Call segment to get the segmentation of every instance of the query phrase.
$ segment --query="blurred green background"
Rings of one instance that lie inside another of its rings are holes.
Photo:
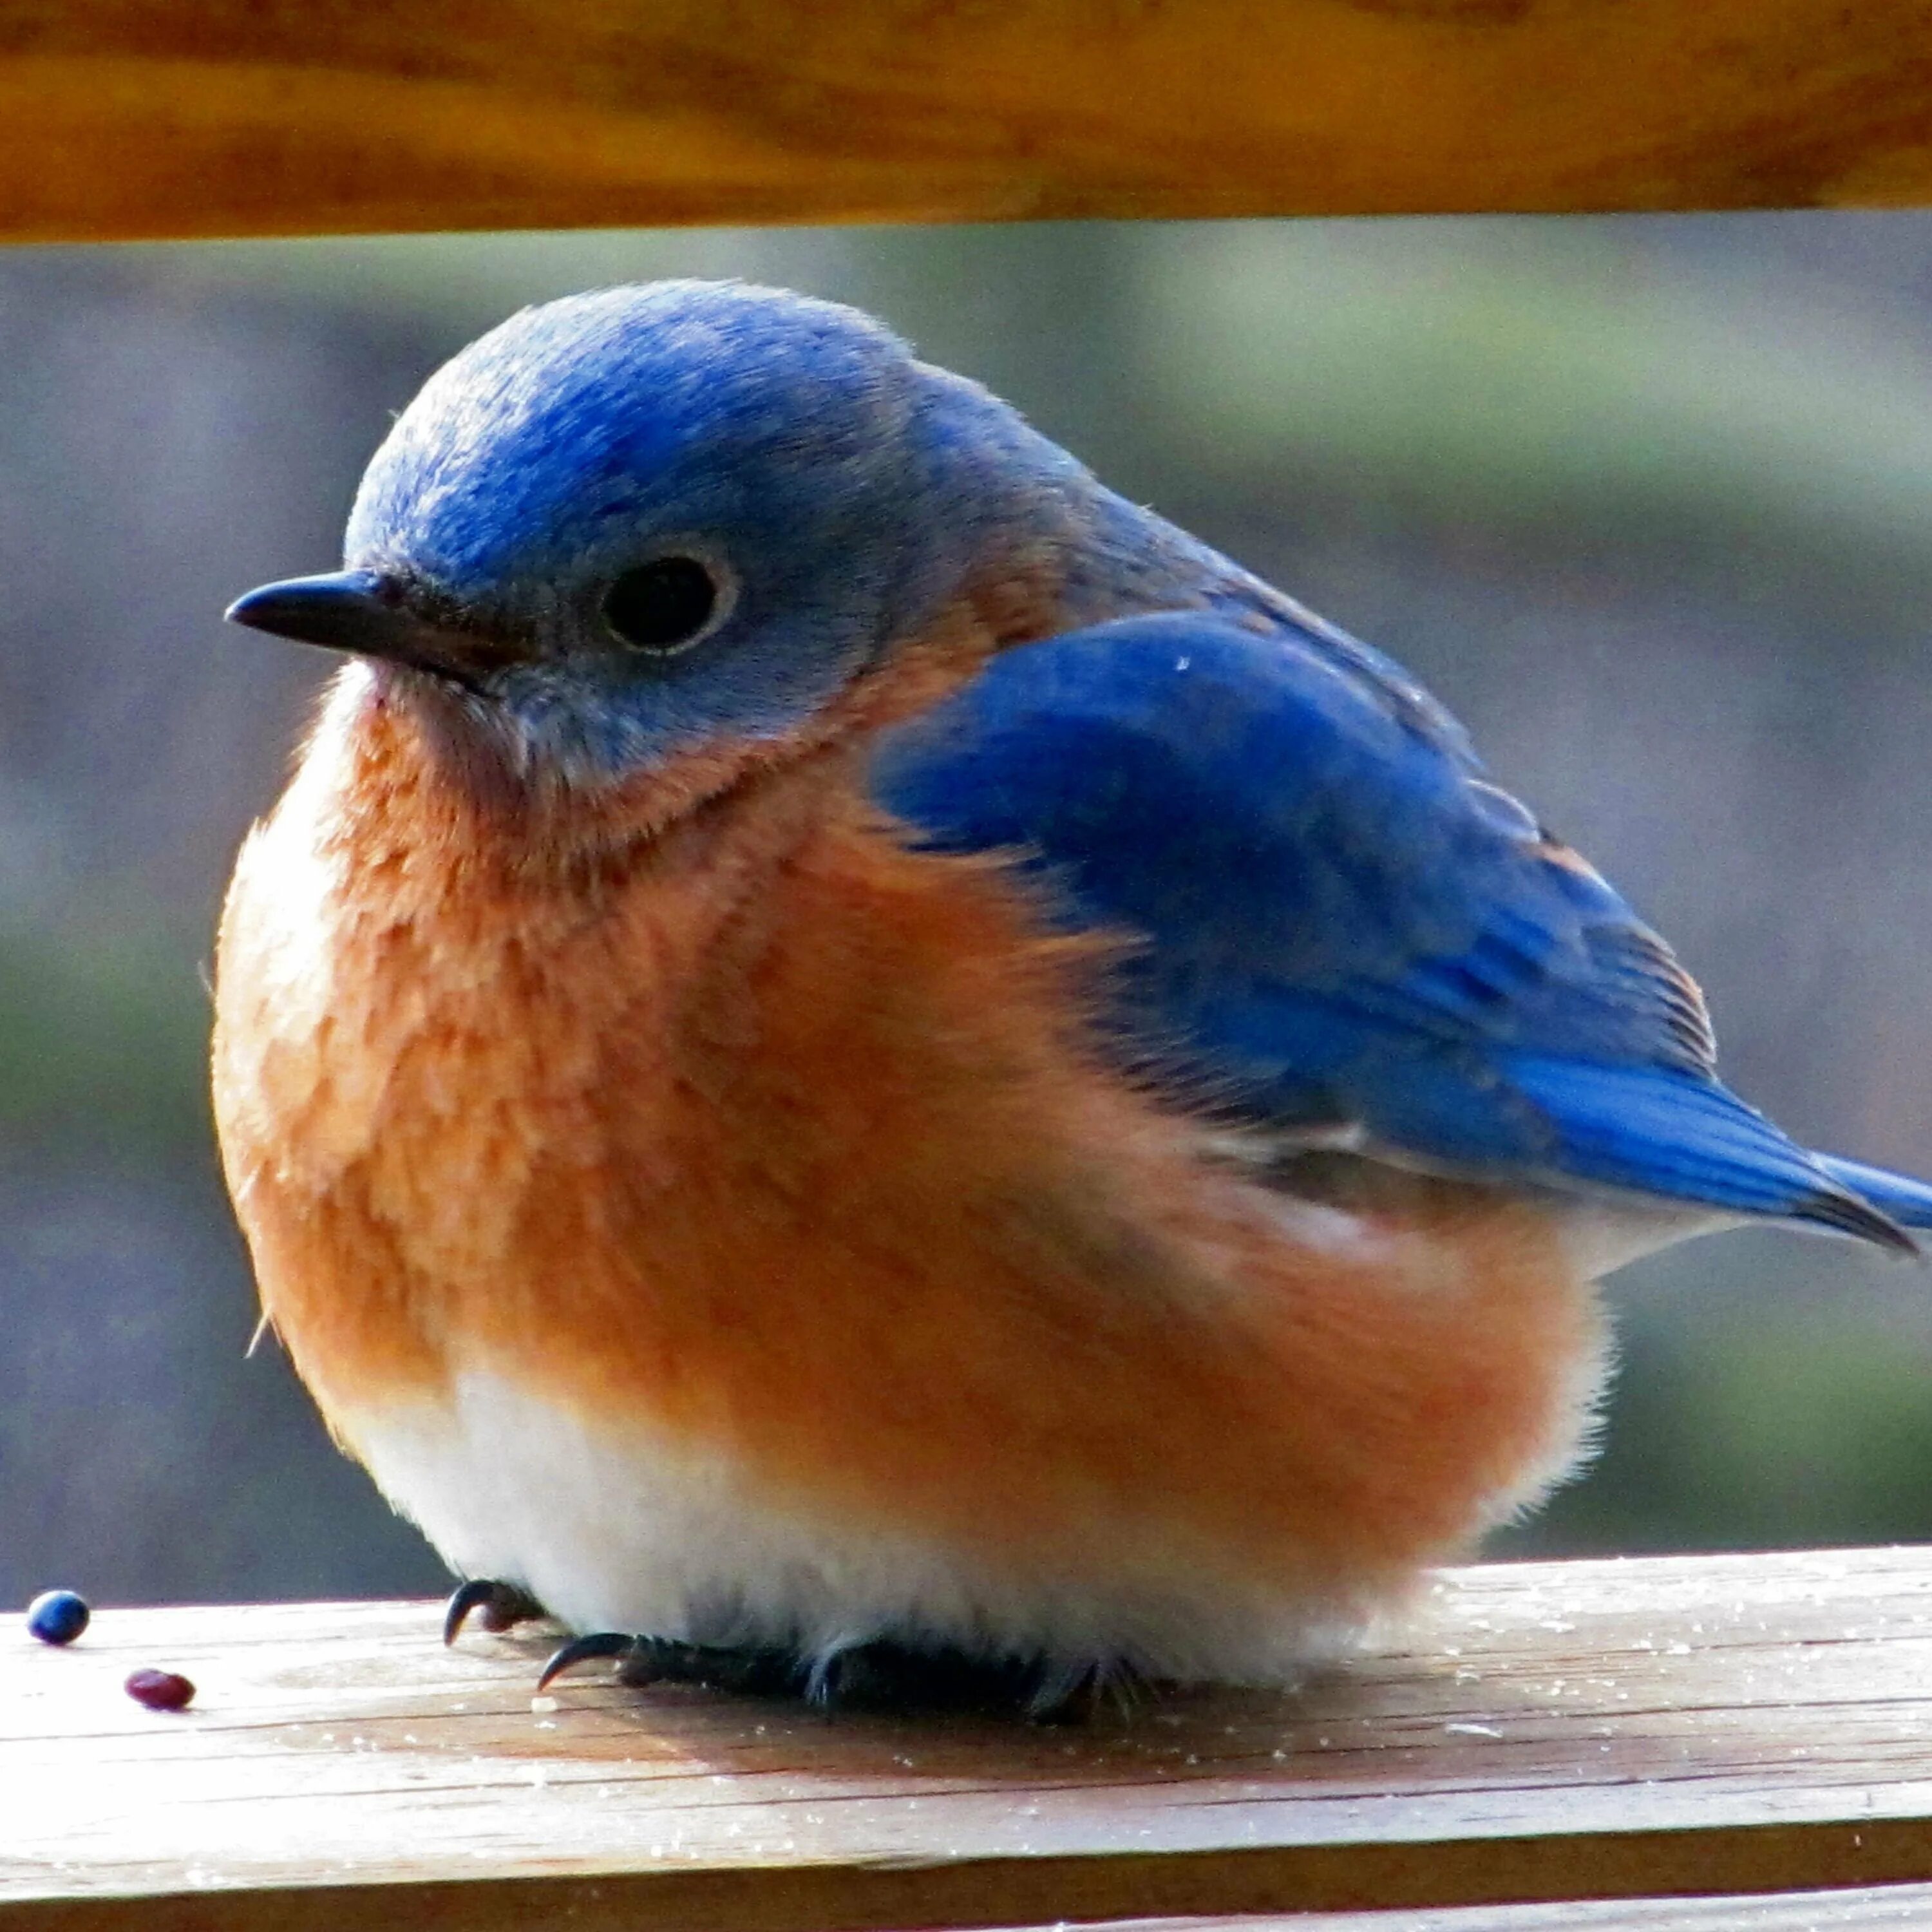
[[[274,794],[325,664],[218,622],[227,599],[267,577],[328,567],[358,471],[391,416],[440,359],[518,304],[589,285],[672,274],[743,274],[857,302],[1010,397],[1108,477],[1406,660],[1468,722],[1497,774],[1601,864],[1676,943],[1711,993],[1732,1082],[1800,1136],[1840,1150],[1932,1172],[1932,217],[1814,214],[496,236],[0,254],[0,1601],[62,1582],[111,1600],[353,1594],[440,1587],[436,1562],[329,1444],[272,1347],[244,1361],[252,1296],[213,1164],[202,1075],[211,922],[236,840]],[[1614,1281],[1624,1364],[1594,1472],[1494,1546],[1501,1552],[1716,1549],[1932,1536],[1932,1275],[1827,1241],[1754,1234],[1694,1244]]]

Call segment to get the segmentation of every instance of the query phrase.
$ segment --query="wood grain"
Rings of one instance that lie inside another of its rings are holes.
[[[102,1611],[70,1651],[0,1639],[0,1932],[383,1927],[780,1928],[1024,1926],[1080,1919],[1756,1892],[1932,1881],[1932,1550],[1490,1568],[1444,1574],[1402,1643],[1292,1695],[1175,1694],[1079,1732],[956,1723],[838,1720],[690,1690],[624,1693],[593,1677],[566,1680],[554,1708],[532,1709],[529,1687],[544,1638],[472,1636],[446,1653],[427,1604]],[[186,1714],[147,1713],[122,1694],[122,1676],[145,1663],[186,1671],[201,1690]]]
[[[675,223],[1734,207],[1910,202],[1932,197],[1932,6],[1918,0],[22,0],[0,13],[0,237],[49,239]]]
[[[1712,1899],[1684,1898],[1463,1908],[1408,1913],[1325,1913],[1115,1921],[1085,1926],[1081,1932],[1893,1932],[1932,1925],[1932,1887],[1901,1885],[1852,1890]],[[1009,1928],[1007,1932],[1066,1932],[1066,1928]]]

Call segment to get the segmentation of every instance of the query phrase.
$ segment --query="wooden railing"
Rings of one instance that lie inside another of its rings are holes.
[[[437,1640],[438,1606],[421,1602],[104,1611],[70,1651],[52,1652],[22,1635],[0,1646],[0,1932],[350,1932],[350,1928],[732,1928],[732,1932],[1042,1925],[1132,1918],[1491,1906],[1508,1901],[1646,1900],[1560,1920],[1565,1926],[1698,1926],[1688,1896],[1932,1884],[1932,1552],[1913,1550],[1501,1566],[1444,1573],[1400,1638],[1292,1694],[1170,1693],[1079,1728],[842,1717],[693,1690],[622,1690],[592,1673],[531,1696],[542,1636]],[[1750,1926],[1932,1924],[1931,1889],[1792,1903],[1788,1921],[1756,1907]],[[151,1664],[187,1673],[199,1695],[179,1715],[142,1710],[120,1688],[129,1670]],[[1426,1922],[1436,1932],[1558,1923],[1486,1910]]]
[[[1932,182],[1932,10],[1922,0],[92,0],[0,8],[0,237],[56,239],[657,223],[1737,207],[1924,200]]]

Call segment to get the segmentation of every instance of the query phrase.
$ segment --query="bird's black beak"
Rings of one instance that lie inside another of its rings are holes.
[[[272,583],[250,591],[235,602],[225,613],[227,620],[284,638],[371,656],[396,657],[422,626],[394,584],[372,571],[347,571]]]
[[[506,656],[482,637],[427,616],[395,580],[371,570],[351,570],[270,583],[236,600],[224,614],[227,620],[275,635],[407,666],[472,687],[478,674]]]

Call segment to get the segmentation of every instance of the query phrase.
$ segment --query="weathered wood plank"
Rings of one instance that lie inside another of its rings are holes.
[[[687,1690],[634,1694],[578,1678],[533,1709],[529,1688],[542,1637],[472,1638],[442,1652],[433,1606],[378,1604],[103,1612],[70,1652],[0,1639],[0,1929],[423,1926],[781,1928],[1020,1925],[1077,1918],[1756,1892],[1932,1880],[1932,1550],[1482,1568],[1444,1574],[1400,1645],[1287,1696],[1177,1694],[1077,1732],[982,1724],[838,1720]],[[148,1714],[121,1694],[125,1671],[149,1662],[186,1671],[201,1687],[190,1712]]]
[[[0,237],[48,239],[693,222],[1739,207],[1932,200],[1932,6],[1918,0],[1012,0],[995,8],[936,0],[94,0],[0,9]]]
[[[1082,1928],[1081,1932],[1891,1932],[1932,1925],[1932,1887],[1901,1885],[1850,1891],[1712,1899],[1684,1898],[1462,1908],[1391,1916],[1383,1912],[1121,1920]],[[1065,1932],[1065,1928],[1007,1928],[1007,1932]]]

